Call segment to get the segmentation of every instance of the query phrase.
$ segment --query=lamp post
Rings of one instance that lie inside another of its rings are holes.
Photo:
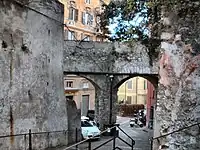
[[[112,107],[113,101],[112,96],[113,92],[112,94],[113,90],[112,92],[113,84],[113,80],[114,76],[112,75],[109,76],[110,82],[110,110],[109,123],[111,126],[112,122]]]

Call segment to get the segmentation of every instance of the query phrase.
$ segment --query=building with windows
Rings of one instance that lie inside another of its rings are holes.
[[[140,77],[136,77],[128,80],[119,87],[118,92],[118,102],[129,104],[142,104],[146,105],[147,101],[147,92],[148,94],[147,86],[147,82],[149,82],[145,79]]]
[[[76,103],[78,109],[81,109],[81,113],[82,115],[86,115],[88,110],[94,110],[95,106],[95,89],[91,82],[84,78],[78,77],[80,76],[73,75],[69,75],[64,77],[64,81],[65,95],[66,99],[70,100],[74,100]]]
[[[64,5],[64,22],[66,25],[64,32],[65,30],[65,40],[75,40],[94,41],[102,41],[105,39],[100,29],[100,14],[103,12],[102,5],[104,3],[108,4],[110,0],[60,0]]]

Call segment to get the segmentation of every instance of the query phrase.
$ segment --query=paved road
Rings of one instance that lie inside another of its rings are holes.
[[[136,141],[135,142],[134,150],[150,150],[150,146],[149,139],[152,131],[148,131],[147,129],[143,128],[136,127],[132,128],[129,126],[129,122],[130,118],[126,117],[118,117],[117,119],[117,123],[119,123],[121,128]],[[111,138],[112,137],[103,136],[100,140],[94,141],[92,141],[92,149],[96,148],[96,147],[102,143],[103,143]],[[116,145],[122,149],[123,150],[131,150],[131,148],[124,143],[118,139],[116,141]],[[112,148],[113,142],[111,142],[100,148],[97,150],[112,150]],[[119,133],[119,137],[120,137],[124,140],[129,143],[131,143],[131,140],[124,134],[120,131]],[[79,146],[79,150],[87,150],[88,148],[88,143],[86,142],[80,145]],[[63,148],[59,149],[53,149],[56,150],[66,150]],[[75,150],[75,148],[72,148],[68,150]]]

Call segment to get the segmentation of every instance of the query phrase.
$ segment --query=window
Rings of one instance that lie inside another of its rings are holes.
[[[78,9],[76,9],[72,7],[70,7],[69,10],[69,20],[78,21]]]
[[[66,83],[66,87],[71,87],[72,89],[73,85],[73,81],[67,81]]]
[[[67,38],[67,40],[75,40],[75,32],[73,31],[68,31]]]
[[[131,104],[132,98],[131,96],[127,96],[127,102],[125,103],[130,104]]]
[[[90,36],[85,35],[87,36],[84,37],[84,41],[90,41]]]
[[[82,12],[82,24],[87,25],[93,25],[94,18],[93,15],[87,12]]]
[[[82,88],[86,89],[89,88],[89,83],[85,82],[82,84]]]
[[[129,80],[127,83],[128,89],[132,89],[132,80]]]
[[[137,99],[136,95],[133,96],[133,100],[132,104],[137,104]]]
[[[91,0],[85,0],[85,3],[90,4],[91,2]]]
[[[147,88],[147,83],[145,79],[144,81],[144,90],[148,89]]]
[[[85,120],[83,121],[81,121],[81,127],[93,127],[93,125],[89,122]]]

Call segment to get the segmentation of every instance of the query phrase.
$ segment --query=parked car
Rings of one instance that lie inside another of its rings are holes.
[[[96,121],[89,121],[89,118],[84,116],[82,116],[81,119],[81,125],[82,135],[83,139],[88,139],[90,137],[92,139],[99,139],[100,137],[100,131],[95,122]]]

